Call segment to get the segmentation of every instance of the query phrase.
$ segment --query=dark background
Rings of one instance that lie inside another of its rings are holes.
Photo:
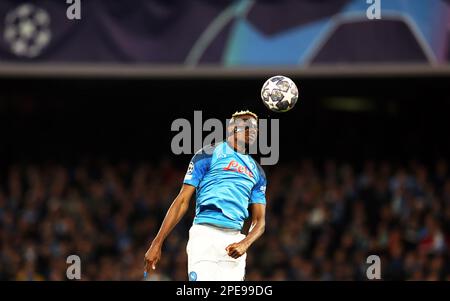
[[[236,110],[245,109],[253,110],[262,118],[280,118],[281,163],[303,158],[347,160],[357,164],[367,159],[407,160],[412,159],[434,160],[449,153],[449,143],[447,132],[450,127],[448,116],[450,105],[449,76],[417,77],[339,77],[293,77],[300,90],[299,102],[292,111],[285,113],[274,113],[267,110],[260,100],[259,92],[265,77],[241,78],[114,79],[0,79],[0,133],[1,137],[0,152],[2,165],[14,162],[53,160],[73,163],[81,157],[100,157],[108,159],[149,160],[165,157],[185,164],[189,156],[174,156],[170,150],[170,141],[176,133],[170,131],[171,122],[177,118],[185,118],[193,122],[194,110],[203,110],[203,121],[209,118],[217,118],[224,121]]]

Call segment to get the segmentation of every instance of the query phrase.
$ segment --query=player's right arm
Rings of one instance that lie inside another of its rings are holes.
[[[183,182],[183,185],[180,192],[171,205],[165,217],[158,233],[145,255],[145,271],[148,272],[152,269],[155,269],[157,264],[160,259],[162,245],[165,239],[185,214],[189,206],[189,203],[191,198],[203,177],[209,169],[211,158],[211,153],[201,150],[195,154],[190,163]]]
[[[158,233],[152,242],[151,245],[145,255],[145,271],[148,272],[152,269],[154,270],[161,256],[161,250],[163,242],[172,230],[178,223],[185,214],[188,209],[190,200],[195,191],[195,187],[189,185],[183,184],[181,189],[179,193],[172,203],[168,210]]]

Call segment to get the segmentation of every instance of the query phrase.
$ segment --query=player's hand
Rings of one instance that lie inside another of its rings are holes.
[[[149,248],[145,255],[144,259],[145,265],[145,272],[149,273],[151,269],[155,270],[156,269],[156,265],[159,261],[161,256],[161,246],[152,244]]]
[[[245,254],[248,248],[248,245],[242,242],[237,242],[239,243],[233,243],[229,245],[226,247],[226,251],[227,251],[229,256],[235,259],[239,258],[240,257]]]

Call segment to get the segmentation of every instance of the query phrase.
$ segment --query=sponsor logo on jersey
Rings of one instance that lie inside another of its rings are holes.
[[[223,169],[226,170],[240,173],[245,174],[251,178],[254,178],[254,176],[252,172],[246,167],[240,164],[236,161],[235,160],[231,160],[227,166]]]

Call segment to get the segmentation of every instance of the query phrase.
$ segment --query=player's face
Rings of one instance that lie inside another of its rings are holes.
[[[236,129],[235,136],[238,143],[243,143],[246,145],[251,145],[256,142],[258,132],[258,128],[257,121],[254,117],[250,116],[250,117],[243,116],[243,117],[236,120]]]

